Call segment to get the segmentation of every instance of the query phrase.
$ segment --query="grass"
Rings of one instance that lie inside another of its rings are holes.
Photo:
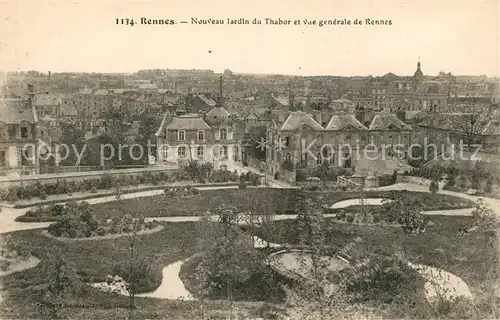
[[[12,233],[13,240],[22,248],[30,250],[34,256],[42,260],[40,264],[35,268],[3,278],[4,289],[25,287],[44,284],[47,277],[53,267],[50,263],[49,257],[56,247],[63,252],[65,261],[75,266],[77,272],[83,280],[97,282],[104,281],[107,274],[112,274],[114,269],[120,265],[128,265],[129,257],[129,241],[127,237],[108,240],[73,242],[63,242],[43,236],[40,229]],[[173,262],[187,258],[195,253],[197,242],[196,228],[192,222],[185,223],[164,223],[164,230],[151,234],[138,236],[136,250],[139,259],[143,258],[147,260],[151,268],[157,271],[160,276],[154,279],[150,286],[141,288],[144,293],[156,288],[161,282],[161,271],[163,267]]]
[[[144,217],[193,216],[202,216],[218,207],[221,203],[232,204],[238,207],[243,211],[250,210],[256,212],[265,212],[281,214],[295,214],[298,192],[304,192],[296,189],[274,189],[260,188],[258,189],[239,189],[209,190],[201,191],[199,195],[185,198],[177,197],[169,197],[161,195],[131,199],[126,199],[110,202],[91,205],[99,218],[129,214],[133,215],[139,206]],[[469,208],[474,207],[475,202],[450,195],[440,194],[433,195],[425,192],[399,191],[370,191],[365,193],[365,198],[381,198],[396,199],[403,193],[408,195],[424,206],[424,210],[431,210]],[[331,205],[340,201],[359,197],[359,192],[347,191],[327,192],[309,193],[322,196],[326,204]],[[54,221],[56,217],[43,215],[36,217],[29,217],[24,215],[17,218],[16,221],[27,222],[43,222]]]
[[[410,261],[443,269],[460,277],[469,285],[473,294],[481,294],[491,289],[493,281],[497,279],[498,273],[497,241],[495,235],[482,233],[471,233],[464,236],[457,231],[465,225],[470,225],[472,217],[438,216],[431,216],[434,226],[427,228],[425,234],[407,235],[399,228],[370,227],[336,223],[331,219],[326,219],[324,227],[325,233],[325,244],[337,249],[340,249],[352,242],[353,238],[360,237],[362,241],[358,249],[367,254],[379,251],[391,255],[400,254]],[[271,242],[294,245],[299,243],[298,233],[294,221],[290,220],[274,221],[273,229],[259,236]]]
[[[240,282],[236,285],[237,290],[233,290],[232,297],[233,301],[264,301],[274,303],[284,303],[286,298],[286,293],[283,289],[283,284],[290,286],[294,284],[292,280],[281,275],[262,263],[257,270],[253,270],[252,275],[244,281]],[[201,257],[197,257],[183,264],[179,275],[187,289],[190,292],[198,299],[223,300],[227,298],[227,293],[226,288],[221,288],[217,290],[210,291],[209,293],[205,292],[199,288],[198,277],[199,271],[195,269],[202,263]]]
[[[463,237],[457,230],[471,223],[471,217],[431,216],[434,226],[428,227],[425,234],[405,235],[400,228],[371,227],[342,224],[326,219],[324,229],[326,233],[325,244],[339,249],[350,243],[357,237],[363,239],[358,248],[363,255],[381,251],[390,255],[399,254],[410,261],[440,268],[455,274],[467,282],[474,296],[481,297],[487,295],[498,275],[497,241],[494,235],[473,232]],[[4,303],[12,311],[3,311],[6,318],[43,318],[35,304],[40,298],[48,275],[53,268],[48,258],[56,246],[64,253],[65,260],[74,265],[78,273],[85,281],[103,282],[107,274],[111,274],[117,265],[126,265],[129,253],[127,238],[108,240],[64,243],[41,235],[41,230],[12,232],[13,241],[40,259],[41,263],[35,268],[3,277]],[[137,206],[147,216],[188,216],[201,215],[223,203],[229,203],[252,210],[273,210],[279,213],[293,212],[295,191],[283,189],[230,189],[202,191],[200,195],[187,198],[168,198],[161,196],[116,201],[92,206],[100,215],[122,215],[136,212]],[[151,268],[155,270],[153,278],[141,288],[142,292],[152,291],[160,284],[162,267],[176,261],[185,259],[199,252],[203,238],[202,223],[193,222],[165,223],[162,232],[141,236],[137,248],[140,257],[146,260]],[[201,319],[201,305],[204,305],[205,318],[210,314],[229,314],[230,307],[227,303],[218,301],[188,302],[164,301],[146,298],[137,298],[137,319]],[[92,294],[84,297],[67,297],[68,306],[62,309],[63,315],[75,319],[125,319],[129,313],[126,309],[128,297],[116,297],[94,290]],[[412,192],[406,192],[431,210],[445,209],[451,207],[473,207],[473,202],[447,195]],[[274,221],[270,232],[258,234],[270,242],[295,245],[299,244],[297,229],[294,220]],[[360,196],[357,192],[331,192],[322,194],[328,204]],[[258,296],[273,301],[279,294],[267,297],[261,292],[254,291],[249,284],[238,287],[240,297]],[[394,199],[403,191],[386,191],[382,192],[366,192],[365,197]],[[185,280],[196,266],[196,261],[181,269],[181,277]],[[258,304],[242,304],[242,313],[260,308]],[[260,279],[257,274],[250,279],[257,289]]]

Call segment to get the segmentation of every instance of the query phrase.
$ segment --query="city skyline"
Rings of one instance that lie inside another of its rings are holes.
[[[440,71],[451,72],[455,75],[478,75],[499,77],[498,2],[467,3],[463,2],[430,3],[426,2],[391,2],[323,3],[271,2],[265,7],[254,2],[234,4],[220,1],[217,5],[186,3],[123,3],[105,2],[57,3],[2,3],[0,71],[29,70],[63,72],[132,73],[142,69],[209,69],[219,72],[228,69],[236,73],[296,75],[301,76],[381,76],[390,72],[400,76],[411,76],[415,70],[417,61],[421,61],[423,74],[436,76]],[[123,26],[115,24],[115,19],[127,16],[139,21],[141,17],[188,20],[192,17],[205,18],[243,18],[247,19],[271,17],[289,19],[391,19],[391,26],[328,26],[208,25],[179,24],[172,26]]]

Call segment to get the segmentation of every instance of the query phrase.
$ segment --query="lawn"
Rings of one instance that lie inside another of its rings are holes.
[[[346,224],[339,224],[327,219],[324,226],[326,233],[325,244],[339,249],[350,243],[358,236],[362,239],[358,250],[367,254],[380,251],[390,254],[402,254],[407,259],[413,262],[438,267],[455,274],[466,281],[476,296],[483,295],[497,275],[495,271],[498,263],[496,243],[490,234],[472,233],[465,236],[458,234],[458,229],[470,223],[470,217],[431,216],[435,225],[428,228],[425,234],[413,235],[406,235],[398,228],[364,227]],[[126,264],[129,252],[127,239],[63,243],[40,235],[41,230],[31,230],[12,233],[13,240],[23,247],[31,250],[34,255],[43,261],[36,268],[2,278],[4,289],[8,292],[5,304],[14,310],[18,308],[27,316],[36,317],[37,313],[35,306],[47,277],[53,266],[48,258],[56,246],[64,253],[65,260],[74,265],[78,273],[87,281],[103,281],[106,275],[111,273],[117,264]],[[140,237],[137,250],[155,271],[141,291],[151,291],[161,283],[161,269],[168,264],[191,256],[199,252],[203,238],[203,224],[198,222],[187,222],[183,223],[165,223],[165,229],[157,233]],[[84,314],[89,314],[86,319],[109,319],[126,315],[127,297],[114,297],[94,290],[93,294],[83,297],[68,297],[69,306],[62,311],[75,319],[83,319]],[[169,317],[180,320],[183,316],[194,319],[198,318],[200,305],[143,298],[138,298],[138,319],[151,319]],[[291,220],[274,222],[270,232],[258,235],[275,243],[292,244],[299,244],[295,222]],[[234,297],[242,298],[261,295],[254,290],[260,286],[238,287]],[[185,280],[194,264],[185,266],[181,271],[181,277]],[[221,302],[209,301],[205,308],[215,310],[214,305]],[[251,282],[260,283],[256,275],[251,277]],[[277,302],[277,297],[269,296],[268,301]],[[259,308],[251,304],[252,313]],[[228,310],[228,306],[223,305],[220,310]]]
[[[426,234],[407,235],[399,228],[370,227],[336,223],[330,219],[326,219],[324,225],[325,245],[340,249],[351,243],[357,236],[362,239],[356,250],[367,255],[374,252],[383,252],[391,255],[398,254],[412,262],[441,268],[457,275],[466,281],[474,295],[481,297],[491,288],[498,275],[497,241],[495,235],[471,232],[467,235],[461,235],[458,230],[471,223],[471,217],[430,216],[435,225],[427,227]],[[19,309],[23,317],[37,317],[36,304],[40,297],[48,275],[54,266],[49,258],[55,247],[63,251],[65,260],[74,266],[78,274],[86,281],[101,282],[118,267],[127,266],[129,251],[129,238],[109,240],[75,242],[62,242],[42,236],[40,230],[12,232],[13,241],[43,261],[37,267],[2,278],[6,305],[14,310]],[[243,210],[263,210],[281,213],[293,213],[297,191],[282,189],[231,189],[202,191],[200,195],[186,198],[170,198],[163,196],[116,201],[91,206],[97,213],[108,216],[130,214],[140,211],[145,216],[186,216],[201,215],[208,210],[212,210],[222,203],[234,204]],[[136,251],[141,259],[146,260],[151,271],[140,288],[141,292],[153,291],[161,282],[161,270],[168,264],[185,259],[199,252],[205,238],[203,224],[198,222],[165,223],[162,232],[140,236]],[[69,306],[63,311],[74,319],[114,319],[126,316],[127,297],[114,297],[94,290],[93,294],[83,297],[68,297]],[[198,318],[200,304],[173,302],[144,298],[139,298],[138,303],[138,319],[173,318]],[[425,210],[472,207],[475,203],[447,195],[399,191],[367,192],[364,197],[395,199],[402,193],[406,193],[425,206]],[[285,244],[299,244],[297,225],[292,219],[274,222],[258,235],[271,242]],[[264,296],[267,301],[276,302],[276,297],[256,292],[259,275],[254,273],[250,278],[251,285],[239,287],[233,297],[257,299]],[[330,204],[359,196],[358,192],[330,192],[322,194],[326,203]],[[227,305],[215,301],[208,303],[206,310],[216,310],[218,305],[222,313],[229,309]],[[191,270],[196,267],[196,260],[190,265],[185,265],[181,271],[181,277],[186,281]],[[245,310],[259,309],[256,305],[250,305]],[[281,294],[277,289],[276,296]],[[269,282],[280,280],[275,278]]]
[[[114,269],[120,266],[127,266],[129,259],[129,239],[126,237],[110,240],[63,242],[43,236],[40,230],[30,230],[11,233],[13,240],[20,247],[31,251],[34,256],[42,260],[38,266],[24,272],[13,274],[2,279],[4,289],[26,287],[45,283],[46,278],[52,267],[49,258],[55,248],[60,249],[64,256],[65,261],[74,265],[78,273],[84,280],[97,282],[104,281],[107,274],[112,274]],[[195,223],[187,222],[185,223],[164,223],[164,229],[156,233],[139,236],[136,247],[137,259],[145,258],[156,276],[153,281],[148,282],[141,291],[146,292],[155,289],[161,282],[161,269],[170,263],[187,258],[195,253],[198,239]]]
[[[133,215],[138,211],[145,217],[192,216],[201,216],[217,208],[221,203],[232,204],[238,207],[243,211],[250,210],[256,212],[270,212],[280,214],[294,214],[299,192],[304,192],[296,189],[277,189],[257,188],[255,189],[237,189],[209,190],[201,191],[199,195],[185,198],[161,195],[131,199],[126,199],[110,202],[91,205],[92,209],[96,212],[98,218],[129,214]],[[425,210],[431,210],[469,208],[474,207],[474,202],[450,195],[438,194],[434,195],[423,192],[401,191],[370,191],[365,193],[365,198],[380,198],[395,199],[404,194],[409,195],[414,201],[422,204]],[[306,192],[308,194],[322,196],[325,204],[330,205],[340,201],[359,197],[359,192],[345,191],[338,192]],[[53,221],[56,217],[43,215],[29,217],[25,215],[15,219],[22,222]]]
[[[324,229],[325,233],[325,245],[340,249],[351,243],[355,237],[360,237],[362,241],[357,248],[363,253],[383,252],[390,255],[400,254],[410,261],[443,269],[460,277],[468,284],[473,294],[482,294],[486,291],[492,289],[492,283],[498,276],[497,239],[495,235],[480,232],[463,235],[458,232],[459,229],[471,224],[472,217],[438,216],[428,216],[436,224],[428,228],[424,234],[406,235],[401,228],[391,227],[370,227],[336,223],[333,219],[325,219]],[[289,244],[300,244],[295,220],[282,220],[273,222],[273,227],[269,231],[258,234],[264,239],[274,243]]]

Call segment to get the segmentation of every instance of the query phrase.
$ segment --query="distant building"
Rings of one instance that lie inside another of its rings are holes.
[[[28,99],[0,99],[0,171],[4,174],[14,173],[23,175],[40,173],[41,164],[39,155],[49,151],[50,146],[44,142],[48,135],[48,131],[39,122],[37,111],[34,104],[34,88],[30,84]]]
[[[222,106],[219,98],[219,102],[204,115],[195,113],[183,113],[186,108],[179,106],[177,114],[172,116],[168,113],[165,114],[159,127],[156,133],[157,141],[157,163],[168,162],[172,163],[184,162],[190,160],[195,160],[201,162],[212,162],[216,168],[222,165],[226,165],[230,162],[241,161],[241,142],[243,137],[236,133],[236,124],[230,113]]]
[[[332,166],[353,169],[354,163],[364,156],[362,149],[371,144],[382,150],[383,145],[386,152],[390,153],[395,145],[399,144],[407,147],[413,142],[412,127],[404,122],[404,114],[399,116],[395,114],[363,111],[358,111],[354,114],[350,113],[335,113],[323,127],[313,116],[302,111],[291,112],[284,120],[273,121],[267,132],[267,139],[269,146],[266,160],[268,173],[275,176],[284,174],[283,170],[298,169],[309,169],[317,167],[326,162]]]

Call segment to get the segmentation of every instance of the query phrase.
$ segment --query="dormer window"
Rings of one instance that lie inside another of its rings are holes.
[[[221,128],[220,131],[220,140],[227,140],[227,129],[225,128]]]
[[[182,131],[178,131],[178,141],[184,141],[185,139],[185,131],[181,130]]]
[[[205,132],[201,130],[199,131],[198,131],[197,135],[197,139],[200,141],[204,141],[205,139]]]

